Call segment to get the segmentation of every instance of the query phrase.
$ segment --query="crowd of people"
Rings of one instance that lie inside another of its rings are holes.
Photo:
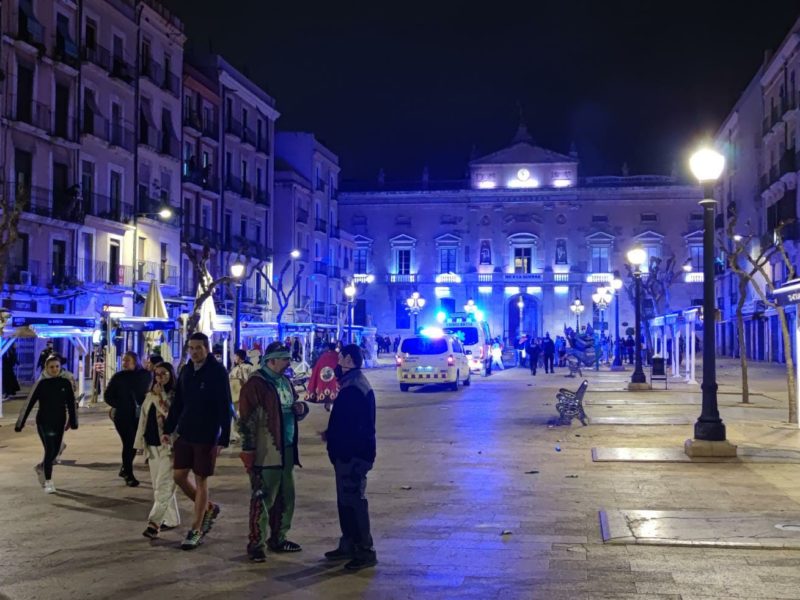
[[[188,532],[179,547],[188,551],[202,544],[221,512],[220,505],[212,501],[209,480],[215,473],[217,457],[239,434],[241,460],[250,482],[248,556],[254,563],[266,561],[267,551],[285,554],[302,551],[300,544],[289,539],[295,503],[294,468],[299,465],[299,425],[309,412],[308,401],[322,403],[331,410],[327,431],[319,432],[334,470],[341,535],[337,547],[324,555],[330,561],[347,561],[344,568],[355,571],[378,564],[371,534],[366,491],[367,474],[372,468],[376,457],[375,395],[361,369],[364,365],[363,349],[356,344],[337,345],[329,342],[316,359],[303,400],[286,372],[301,350],[277,340],[268,346],[256,366],[244,350],[236,350],[230,372],[214,355],[207,336],[195,332],[187,342],[188,359],[177,371],[157,355],[150,355],[143,366],[135,352],[124,353],[121,370],[112,376],[103,394],[121,442],[121,466],[118,474],[130,488],[138,486],[133,464],[138,451],[148,465],[154,497],[142,535],[152,540],[181,525],[178,490],[192,503],[192,514]],[[38,406],[36,424],[45,457],[34,468],[45,493],[54,493],[53,469],[63,445],[64,431],[79,428],[74,378],[63,366],[64,360],[48,347],[41,363],[41,373],[21,411],[14,430],[21,433],[34,407]]]

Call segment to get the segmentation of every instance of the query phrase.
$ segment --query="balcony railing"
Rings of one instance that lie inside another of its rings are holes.
[[[315,231],[326,233],[327,233],[327,221],[322,219],[316,219],[315,224]]]
[[[202,227],[198,225],[184,225],[183,237],[191,243],[202,245],[208,244],[211,248],[220,248],[222,240],[222,235],[218,232],[208,228]]]
[[[48,287],[57,287],[61,288],[74,286],[78,284],[77,275],[77,269],[75,266],[58,263],[48,263],[46,272],[43,275],[44,285]]]
[[[94,261],[94,268],[95,282],[128,287],[132,285],[133,281],[133,269],[129,266],[123,265],[116,263],[109,263],[105,261]]]
[[[84,192],[83,196],[86,215],[94,215],[98,217],[117,222],[125,223],[130,222],[133,218],[134,211],[133,204],[120,201],[120,199],[113,199],[109,196],[90,192]]]
[[[242,131],[242,124],[234,118],[230,117],[226,120],[225,127],[225,134],[231,134],[241,139]]]
[[[182,172],[182,181],[190,183],[199,186],[206,190],[217,192],[219,188],[217,176],[212,172],[211,167],[199,168],[191,167],[184,161]]]
[[[83,223],[85,215],[83,206],[79,200],[77,188],[70,190],[56,190],[35,186],[17,186],[10,183],[7,188],[11,207],[20,202],[25,203],[25,212],[49,218],[76,223]]]
[[[269,155],[268,139],[263,135],[261,136],[257,136],[255,146],[256,151],[263,154]]]
[[[241,179],[233,175],[226,175],[224,188],[228,191],[231,191],[239,195],[242,195],[243,189],[243,183]]]
[[[15,102],[13,101],[7,104],[7,117],[13,121],[22,122],[47,132],[51,132],[53,122],[51,109],[48,105],[38,102],[33,101],[32,98],[18,96]]]
[[[135,149],[134,133],[132,125],[125,123],[129,122],[117,122],[119,123],[110,122],[109,136],[107,140],[110,145],[122,148],[132,153]]]
[[[781,176],[791,172],[796,172],[797,170],[795,159],[795,153],[793,148],[789,148],[783,155],[780,160],[779,168]]]
[[[33,261],[29,260],[27,264],[16,264],[12,263],[7,266],[5,275],[6,279],[5,283],[22,286],[38,286],[40,281],[41,266],[39,261]]]
[[[138,212],[140,216],[143,214],[150,218],[156,219],[162,223],[176,227],[180,226],[179,218],[181,213],[180,209],[175,207],[168,198],[160,198],[152,197],[140,191],[138,202]],[[163,220],[158,213],[167,206],[172,212],[172,217]]]
[[[340,237],[340,230],[338,226],[332,225],[331,224],[329,231],[330,237],[335,239],[339,239]]]
[[[321,301],[312,301],[312,313],[316,315],[325,315],[326,303]]]
[[[190,127],[199,132],[203,131],[202,130],[202,120],[200,114],[193,110],[190,110],[183,115],[183,126]]]
[[[256,132],[248,127],[243,126],[242,129],[241,139],[242,143],[250,145],[255,148],[256,146],[257,137]]]
[[[333,265],[329,265],[328,270],[328,276],[334,278],[341,279],[341,267]]]
[[[19,11],[18,20],[17,39],[23,41],[39,48],[43,48],[45,44],[45,29],[35,16],[30,8],[26,9],[20,6]]]
[[[270,199],[269,194],[265,191],[267,190],[257,189],[255,195],[255,200],[257,204],[264,206],[270,206]]]
[[[324,262],[320,261],[314,261],[314,274],[328,275],[328,267]]]
[[[296,219],[298,223],[308,223],[309,214],[307,210],[301,209],[297,209],[297,215]]]
[[[136,281],[143,281],[148,282],[152,280],[156,280],[161,284],[171,286],[177,286],[179,282],[179,276],[177,267],[169,265],[164,262],[143,261],[139,261],[136,270]]]
[[[203,137],[211,139],[216,141],[218,138],[219,128],[218,123],[215,119],[203,120],[201,134]]]
[[[118,56],[113,56],[111,59],[111,67],[108,73],[113,77],[119,79],[127,83],[132,83],[134,79],[134,66],[123,58]]]
[[[56,36],[56,43],[53,49],[53,56],[54,60],[66,64],[75,69],[77,69],[80,63],[78,49],[76,43],[68,36],[63,34],[59,31]]]
[[[143,59],[141,65],[141,70],[140,74],[159,87],[169,92],[176,97],[180,97],[180,83],[178,77],[170,71],[165,70],[163,66],[152,59]]]

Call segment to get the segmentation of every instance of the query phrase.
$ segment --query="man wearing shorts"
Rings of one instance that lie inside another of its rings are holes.
[[[211,355],[208,337],[201,333],[193,333],[188,340],[188,350],[191,361],[181,371],[176,388],[176,392],[164,428],[164,444],[169,444],[169,434],[177,433],[177,438],[173,445],[173,474],[175,482],[194,504],[194,516],[191,528],[180,547],[185,550],[191,550],[197,547],[211,528],[220,511],[220,506],[209,501],[208,478],[213,475],[216,459],[222,447],[229,446],[232,405],[227,370]],[[194,475],[194,485],[189,479],[190,470]]]

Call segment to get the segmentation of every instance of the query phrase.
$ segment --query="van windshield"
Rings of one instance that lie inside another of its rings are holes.
[[[414,337],[403,340],[401,348],[401,352],[416,355],[430,355],[443,354],[448,351],[447,341],[443,338],[434,338]]]
[[[458,338],[466,346],[477,344],[479,341],[478,331],[477,327],[467,326],[453,326],[451,327],[445,327],[443,332]]]

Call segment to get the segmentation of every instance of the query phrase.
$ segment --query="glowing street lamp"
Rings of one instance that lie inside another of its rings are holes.
[[[230,266],[230,273],[235,285],[235,297],[233,321],[234,321],[234,350],[240,349],[240,314],[241,290],[245,268],[244,264],[237,260]]]
[[[631,384],[646,384],[646,377],[643,370],[641,356],[642,351],[641,340],[641,267],[647,259],[647,255],[643,248],[637,246],[627,252],[627,257],[628,261],[633,267],[633,271],[635,283],[635,367],[631,379]]]
[[[703,264],[703,313],[706,317],[703,321],[703,359],[702,408],[701,414],[695,424],[693,441],[726,442],[726,430],[718,411],[715,356],[716,348],[714,316],[716,312],[714,271],[714,217],[716,202],[713,198],[713,185],[722,173],[725,165],[724,157],[713,149],[703,148],[694,153],[689,160],[691,171],[703,187],[703,199],[699,202],[704,211]],[[727,452],[733,451],[735,456],[735,447],[728,445]],[[691,441],[686,450],[691,455]]]
[[[619,314],[620,290],[623,286],[623,281],[619,278],[619,273],[615,270],[614,277],[610,283],[610,285],[616,296],[615,309],[615,346],[614,359],[612,365],[612,369],[621,370],[623,369],[621,350],[621,346],[619,326]]]
[[[570,310],[575,314],[576,320],[576,334],[580,334],[580,314],[585,310],[585,306],[582,303],[578,297],[570,305]]]
[[[407,310],[414,317],[414,333],[416,333],[418,327],[417,323],[418,315],[425,305],[426,301],[417,291],[414,291],[409,298],[406,299]]]

